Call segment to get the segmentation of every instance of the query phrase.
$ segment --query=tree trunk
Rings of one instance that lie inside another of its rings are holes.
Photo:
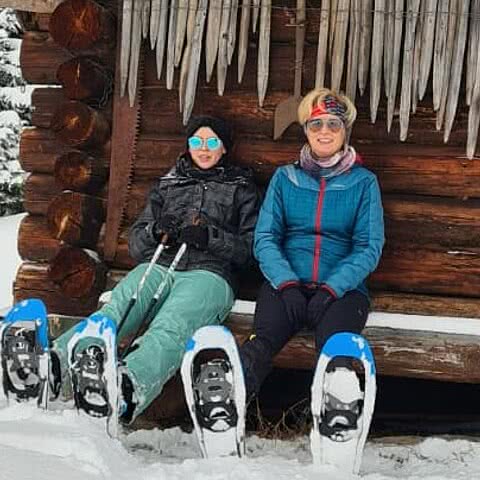
[[[108,101],[111,96],[113,87],[113,75],[110,69],[106,67],[91,57],[76,57],[60,65],[57,74],[58,81],[63,85],[65,96],[70,99],[83,101],[90,104],[104,106]]]
[[[106,274],[107,270],[105,266],[101,261],[97,253],[92,251],[73,247],[66,247],[61,250],[50,263],[48,274],[49,278],[61,291],[65,295],[70,298],[74,298],[78,299],[82,298],[87,299],[93,297],[97,298],[104,289],[106,282]]]
[[[116,23],[115,18],[110,11],[99,4],[91,0],[65,0],[58,6],[52,14],[49,26],[49,30],[53,38],[57,44],[68,50],[77,51],[93,50],[96,46],[102,50],[111,50],[114,46],[116,37],[115,33],[116,29]]]
[[[72,245],[84,247],[95,247],[104,217],[104,203],[101,198],[75,192],[65,191],[56,197],[49,205],[47,214],[48,226],[53,238],[64,241]]]
[[[53,116],[51,122],[50,127],[57,137],[60,140],[67,145],[80,148],[100,148],[107,142],[110,136],[110,127],[109,122],[105,116],[100,112],[78,101],[70,101],[64,103],[58,107]]]
[[[79,151],[71,151],[58,157],[55,166],[54,173],[57,184],[63,189],[71,190],[93,194],[98,192],[106,182],[107,174],[107,170],[98,158],[90,156],[87,153]]]

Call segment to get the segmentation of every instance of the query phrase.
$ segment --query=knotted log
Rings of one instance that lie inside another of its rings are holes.
[[[107,269],[95,251],[72,247],[66,247],[61,249],[55,257],[50,263],[48,271],[48,277],[60,290],[63,294],[70,298],[85,298],[98,297],[105,287]]]
[[[59,106],[52,117],[50,127],[55,133],[58,139],[67,145],[82,148],[95,148],[102,147],[108,140],[110,136],[110,125],[104,114],[78,101],[69,101]]]
[[[91,0],[65,0],[56,8],[52,14],[49,25],[49,30],[56,43],[68,50],[76,51],[81,50],[91,50],[97,46],[103,49],[113,48],[115,41],[116,22],[114,17],[111,12],[99,4]]]
[[[39,215],[27,215],[20,223],[18,235],[18,253],[23,260],[36,261],[50,261],[57,255],[61,248],[61,241],[52,238],[48,229],[47,224],[46,217]]]
[[[66,191],[56,197],[50,204],[48,208],[47,215],[48,226],[52,236],[58,240],[62,240],[72,245],[86,247],[94,247],[97,241],[101,226],[104,220],[104,203],[101,198],[88,195],[76,192]]]
[[[23,262],[18,270],[14,284],[14,297],[16,302],[30,298],[41,298],[45,303],[49,313],[84,316],[90,314],[97,308],[98,296],[93,296],[85,298],[71,298],[66,296],[50,279],[48,273],[49,263]]]
[[[57,79],[63,85],[65,97],[74,100],[80,100],[93,105],[104,106],[108,101],[112,93],[113,83],[113,76],[111,70],[92,57],[84,56],[80,56],[72,59],[59,66],[57,73]]]
[[[58,157],[55,163],[54,172],[56,182],[62,189],[88,193],[95,193],[104,185],[107,177],[107,170],[100,159],[89,155],[81,151],[70,151]]]

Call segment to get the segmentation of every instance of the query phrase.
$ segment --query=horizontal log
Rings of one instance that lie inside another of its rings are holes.
[[[269,141],[273,138],[274,114],[277,105],[291,95],[291,91],[272,91],[266,98],[262,108],[260,107],[254,90],[235,90],[221,97],[216,94],[216,87],[214,85],[200,89],[196,96],[193,114],[211,114],[225,117],[233,123],[239,138],[248,135],[265,138]],[[416,114],[409,121],[409,135],[406,142],[400,142],[398,117],[389,134],[386,127],[386,106],[382,103],[378,111],[376,124],[371,124],[370,119],[368,97],[357,99],[358,118],[353,127],[352,138],[354,143],[362,144],[369,143],[378,144],[388,141],[389,146],[402,144],[427,145],[443,145],[443,133],[436,130],[436,114],[431,107],[419,107]],[[144,89],[142,103],[141,132],[148,135],[160,132],[164,135],[181,135],[184,131],[181,114],[179,112],[177,91],[156,87]],[[453,136],[449,142],[449,146],[458,145],[460,154],[464,157],[464,147],[467,136],[467,114],[462,110],[457,116]],[[303,142],[305,137],[302,130],[298,124],[292,124],[282,136],[283,140]]]
[[[50,125],[56,108],[66,100],[64,89],[55,87],[52,88],[44,87],[35,88],[32,93],[31,101],[33,109],[32,116],[32,126],[41,128],[50,129]]]
[[[0,7],[7,7],[12,8],[18,10],[24,10],[28,12],[52,12],[60,2],[62,0],[3,0],[0,3]]]
[[[57,84],[59,83],[56,77],[56,73],[59,66],[66,61],[72,58],[72,54],[65,50],[55,43],[50,35],[46,32],[25,32],[22,41],[20,53],[20,64],[23,78],[28,82],[32,84]]]
[[[382,375],[432,379],[442,381],[448,381],[464,383],[478,383],[480,379],[480,372],[476,367],[480,359],[480,340],[479,336],[444,334],[427,332],[366,327],[364,334],[371,344],[376,360],[377,372]],[[317,356],[313,335],[309,333],[302,333],[295,336],[274,359],[274,365],[283,368],[314,369]],[[241,343],[246,340],[253,330],[252,318],[246,315],[231,315],[227,323],[234,333],[237,340]]]
[[[99,298],[94,296],[87,298],[78,299],[66,297],[56,285],[49,279],[48,272],[49,265],[45,263],[25,262],[18,269],[14,283],[14,298],[16,302],[30,298],[40,298],[45,303],[48,312],[68,315],[85,316],[95,311]]]
[[[50,202],[47,213],[48,228],[53,238],[67,242],[71,245],[82,247],[94,247],[97,242],[101,226],[104,220],[105,214],[104,202],[101,198],[76,192],[65,191],[58,195]]]
[[[47,262],[51,260],[57,255],[61,248],[61,241],[53,238],[48,229],[46,217],[38,215],[27,215],[20,223],[18,234],[18,253],[23,260],[42,262]]]
[[[378,268],[370,277],[369,285],[378,290],[388,290],[429,294],[476,297],[480,297],[480,254],[467,251],[433,251],[422,249],[406,248],[402,246],[386,244]]]
[[[105,287],[106,283],[106,267],[95,252],[88,250],[72,247],[64,247],[58,253],[50,262],[48,272],[49,279],[55,284],[66,297],[71,298],[81,298],[88,299],[92,297],[96,298],[101,294]]]
[[[22,131],[20,142],[20,148],[19,161],[23,169],[28,172],[45,173],[53,174],[56,161],[58,156],[68,152],[71,149],[57,140],[55,135],[51,130],[44,128],[27,128]],[[98,159],[107,169],[109,165],[110,153],[110,144],[108,141],[103,147],[94,152],[90,150],[89,155]]]
[[[410,194],[433,195],[449,197],[467,197],[478,198],[480,194],[478,187],[480,180],[480,159],[466,160],[456,147],[445,147],[439,148],[405,145],[373,145],[366,144],[357,146],[365,165],[378,175],[383,192],[390,192]],[[238,140],[233,153],[233,161],[237,164],[252,168],[258,184],[265,184],[271,176],[276,167],[291,163],[297,159],[302,143],[268,141],[242,135]],[[184,138],[159,135],[141,135],[136,149],[135,170],[136,179],[150,178],[162,175],[173,165],[179,153],[184,150]]]
[[[98,45],[102,49],[113,49],[116,37],[116,21],[114,15],[104,7],[98,3],[92,0],[65,0],[54,10],[51,16],[49,26],[49,30],[56,43],[66,49],[74,51],[91,50]]]
[[[51,119],[50,127],[60,141],[70,146],[80,148],[100,148],[110,139],[110,125],[106,114],[77,101],[66,101],[57,107]]]
[[[52,175],[44,174],[30,174],[24,184],[24,195],[23,204],[26,211],[34,215],[46,215],[50,203],[57,195],[61,193],[62,189],[56,182],[54,177]]]
[[[96,158],[89,155],[85,152],[79,151],[70,151],[58,157],[56,161],[54,173],[56,183],[63,189],[71,190],[93,194],[98,192],[104,185],[106,181],[108,172],[102,163]]]
[[[113,74],[111,69],[101,63],[95,57],[81,56],[72,59],[60,65],[57,71],[57,77],[63,87],[65,96],[70,99],[83,101],[89,104],[103,106],[108,102],[112,94],[113,88]]]

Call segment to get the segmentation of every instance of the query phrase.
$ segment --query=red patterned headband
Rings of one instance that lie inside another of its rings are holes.
[[[331,114],[339,117],[344,124],[346,120],[346,110],[345,106],[338,102],[336,98],[331,95],[327,95],[322,102],[315,106],[312,110],[309,118],[314,118],[326,114]]]

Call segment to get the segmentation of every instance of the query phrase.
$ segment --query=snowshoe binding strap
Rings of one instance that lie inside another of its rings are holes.
[[[236,408],[232,398],[232,383],[228,381],[227,374],[231,372],[231,368],[229,364],[226,360],[221,359],[217,360],[213,360],[200,366],[200,371],[195,379],[193,387],[197,400],[197,416],[199,423],[202,427],[212,431],[224,431],[236,425],[238,421],[238,417]]]
[[[6,392],[11,392],[20,401],[38,397],[39,392],[44,383],[40,378],[38,356],[35,347],[35,331],[22,328],[7,332],[3,339],[2,358],[2,366],[5,373],[4,378],[4,388]]]
[[[84,350],[75,354],[76,359],[72,366],[72,380],[74,391],[74,398],[77,408],[83,410],[88,414],[95,417],[105,417],[110,415],[110,407],[108,401],[108,396],[107,387],[104,380],[104,367],[105,353],[99,346],[93,345]]]

